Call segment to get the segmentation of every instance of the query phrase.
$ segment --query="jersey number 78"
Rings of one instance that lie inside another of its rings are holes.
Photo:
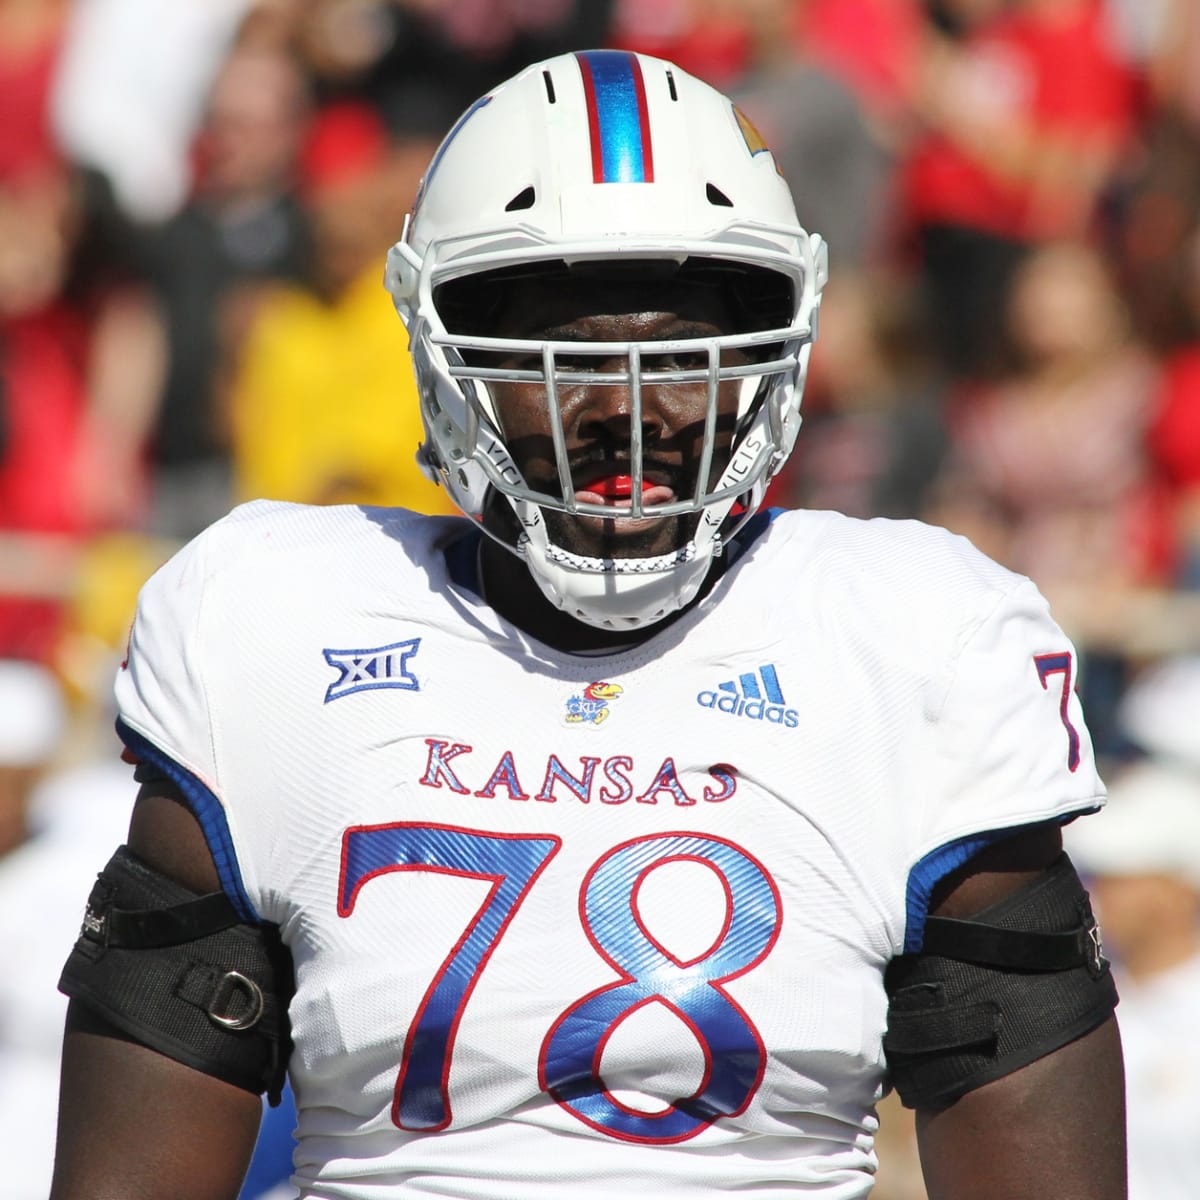
[[[559,1015],[545,1035],[539,1057],[539,1085],[580,1121],[609,1136],[637,1142],[672,1143],[691,1138],[718,1118],[743,1112],[762,1080],[766,1055],[757,1028],[722,986],[756,967],[770,951],[780,933],[781,907],[777,888],[764,868],[734,843],[720,838],[675,831],[638,838],[612,848],[592,865],[581,884],[580,916],[591,944],[617,975],[615,980],[579,998]],[[394,1094],[392,1120],[403,1130],[437,1131],[452,1122],[448,1085],[455,1038],[465,1007],[489,959],[532,887],[562,844],[556,835],[508,835],[443,825],[400,822],[345,830],[338,900],[339,916],[351,917],[360,890],[369,880],[394,871],[421,870],[490,881],[489,892],[428,986],[407,1031]],[[703,1051],[705,1068],[699,1089],[652,1113],[632,1110],[609,1093],[599,1071],[604,1044],[620,1022],[651,1001],[663,1004],[688,1026]],[[715,872],[726,894],[726,918],[716,941],[702,955],[683,962],[658,943],[638,917],[636,892],[649,871],[678,860],[699,863]]]

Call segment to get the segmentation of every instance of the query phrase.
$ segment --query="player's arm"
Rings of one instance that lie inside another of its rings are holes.
[[[901,1098],[917,1109],[917,1136],[929,1200],[1041,1200],[1122,1200],[1126,1195],[1123,1067],[1110,977],[1090,934],[1086,896],[1063,853],[1058,827],[1041,825],[998,843],[942,882],[933,897],[929,915],[1002,931],[982,934],[958,924],[935,930],[953,939],[965,930],[962,961],[917,954],[891,981],[893,1015],[899,1004],[907,1013],[889,1028],[889,1039],[899,1034],[907,1045],[896,1057]],[[1084,964],[1069,966],[1071,937],[1075,937]],[[1050,936],[1022,941],[1011,932]]]
[[[242,1065],[204,1038],[224,1031],[199,1012],[200,1034],[192,1032],[193,1005],[185,1011],[163,1008],[161,1019],[140,1000],[127,1000],[109,977],[101,978],[90,963],[78,963],[64,1042],[57,1150],[51,1200],[235,1200],[251,1156],[262,1110],[257,1093],[210,1072],[236,1076]],[[188,809],[172,796],[168,783],[143,785],[131,822],[128,849],[148,871],[149,887],[160,877],[164,895],[177,883],[194,896],[212,896],[221,891],[217,872],[200,827]],[[193,968],[179,966],[178,948],[150,948],[121,950],[128,972],[142,978],[165,967],[168,977],[194,979],[212,976],[207,962]],[[248,944],[252,932],[238,926],[183,945],[188,960],[202,956],[222,966],[234,935]],[[142,912],[155,906],[119,895],[114,903]],[[237,1005],[245,997],[223,994],[219,1004]],[[244,945],[233,945],[234,955],[252,954]],[[180,1057],[206,1064],[204,1070],[180,1061]],[[149,1048],[156,1041],[169,1051]]]

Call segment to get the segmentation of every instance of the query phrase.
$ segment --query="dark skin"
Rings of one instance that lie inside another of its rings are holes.
[[[566,341],[674,341],[714,336],[732,327],[730,310],[719,289],[669,283],[635,284],[526,280],[514,287],[511,302],[500,316],[498,336]],[[665,502],[691,493],[704,429],[706,389],[701,385],[646,387],[641,395],[644,479],[658,489],[644,494],[647,502]],[[632,412],[630,392],[622,387],[577,385],[560,388],[559,397],[573,484],[595,502],[602,498],[589,491],[597,479],[627,474]],[[629,644],[630,633],[589,627],[552,607],[527,571],[514,568],[513,554],[489,538],[483,542],[483,573],[488,602],[508,620],[562,650],[579,651]],[[695,514],[653,519],[578,517],[547,511],[547,523],[554,540],[569,551],[589,557],[647,557],[669,553],[687,542],[696,526]],[[535,488],[556,495],[560,492],[542,387],[503,383],[492,388],[508,447],[526,480]],[[727,463],[737,409],[736,384],[722,385],[710,482],[717,480]],[[620,371],[625,360],[581,355],[569,364],[572,370]],[[658,369],[703,367],[705,359],[673,357],[654,361]],[[722,359],[725,366],[746,362],[745,356],[733,350]],[[614,511],[629,500],[612,499]],[[717,580],[719,560],[707,586]]]
[[[123,1039],[72,1003],[65,1040],[58,1154],[51,1200],[235,1200],[252,1151],[261,1112],[258,1098]],[[1021,1069],[970,1093],[943,1111],[917,1113],[917,1129],[929,1200],[1119,1200],[1126,1197],[1122,1061],[1116,1022],[1111,1018],[1094,1031]],[[520,297],[505,332],[526,334],[538,330],[601,338],[701,336],[704,324],[719,328],[729,319],[715,295],[693,301],[643,289],[635,306],[603,288],[587,304],[578,296]],[[1056,827],[1029,827],[985,850],[941,884],[931,901],[931,913],[957,917],[971,916],[1027,884],[1059,856],[1062,840]],[[219,890],[218,875],[200,827],[184,804],[163,783],[144,786],[132,818],[128,844],[136,855],[198,893]],[[611,644],[607,633],[582,625],[554,609],[509,552],[485,540],[483,567],[489,602],[512,622],[566,651]],[[684,490],[704,393],[648,389],[644,397],[643,433],[658,485]],[[581,386],[564,397],[564,421],[570,451],[601,444],[601,468],[619,471],[621,441],[628,442],[629,403],[621,389]],[[625,553],[656,554],[689,535],[688,517],[642,522],[621,518],[564,519],[558,534],[573,549],[590,554],[597,545],[625,545]],[[497,398],[508,436],[523,450],[519,461],[530,480],[549,489],[555,477],[545,458],[546,426],[533,393],[510,384]],[[597,469],[591,461],[572,482],[587,487]],[[728,450],[728,431],[722,436],[717,472]],[[733,392],[722,396],[722,412],[732,413]]]

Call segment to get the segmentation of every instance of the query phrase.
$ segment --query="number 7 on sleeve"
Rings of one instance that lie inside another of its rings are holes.
[[[1042,687],[1048,691],[1050,676],[1058,674],[1062,675],[1061,694],[1059,710],[1062,723],[1067,733],[1068,741],[1067,764],[1071,772],[1075,772],[1080,763],[1080,737],[1069,716],[1068,707],[1074,684],[1073,656],[1068,652],[1034,655],[1034,661]]]

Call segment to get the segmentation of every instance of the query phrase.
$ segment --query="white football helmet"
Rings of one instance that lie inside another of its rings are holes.
[[[409,332],[426,438],[419,457],[464,513],[521,557],[550,601],[588,625],[633,630],[657,622],[692,601],[726,542],[761,504],[768,484],[791,452],[800,422],[800,399],[828,263],[825,243],[800,227],[787,186],[759,135],[729,99],[672,64],[643,55],[603,50],[564,55],[529,67],[467,110],[444,140],[428,169],[401,239],[389,252],[385,283]],[[445,284],[498,270],[547,264],[587,270],[608,261],[647,262],[647,271],[700,266],[738,274],[751,303],[766,309],[728,336],[679,342],[592,343],[513,340],[466,332],[447,316]],[[586,373],[586,380],[628,388],[634,413],[630,468],[633,517],[698,513],[690,540],[666,556],[607,559],[582,557],[553,542],[543,510],[612,518],[614,509],[577,500],[570,480],[557,389],[582,380],[559,358],[592,352],[628,364],[622,373]],[[708,388],[708,410],[695,492],[665,504],[642,504],[640,397],[646,386],[700,385]],[[522,476],[509,452],[488,385],[498,380],[543,382],[557,460],[559,491],[534,490]],[[716,481],[711,478],[719,383],[740,379],[738,422],[728,463]],[[707,366],[655,370],[655,356],[671,350]],[[744,350],[741,366],[722,365],[722,349]],[[511,506],[505,520],[484,520],[496,504]]]

